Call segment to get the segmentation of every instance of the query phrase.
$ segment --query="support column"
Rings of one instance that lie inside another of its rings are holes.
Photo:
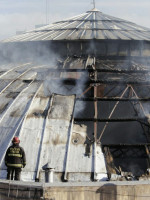
[[[98,124],[97,120],[95,120],[94,123],[94,140],[95,138],[94,147],[94,180],[97,180],[97,161],[96,163],[97,159],[97,149],[96,151],[97,147],[97,122]],[[95,100],[94,103],[94,119],[96,119],[98,118],[97,101],[97,100]],[[94,79],[96,82],[97,78],[97,73],[95,63],[95,56],[94,58],[94,62],[93,60],[94,64],[93,66],[94,72]],[[94,85],[94,98],[97,98],[97,85]]]

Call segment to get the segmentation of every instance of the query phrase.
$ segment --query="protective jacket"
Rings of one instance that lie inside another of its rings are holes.
[[[25,153],[23,148],[18,145],[20,144],[14,144],[8,148],[5,156],[5,164],[7,167],[20,168],[25,167],[26,163],[26,158]]]

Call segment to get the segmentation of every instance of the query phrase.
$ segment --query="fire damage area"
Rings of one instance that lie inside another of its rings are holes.
[[[150,73],[149,68],[149,62],[145,66],[145,62],[130,60],[103,60],[93,57],[88,57],[84,65],[83,69],[64,69],[69,81],[71,82],[65,83],[74,85],[72,77],[68,77],[72,70],[75,74],[73,75],[81,79],[81,73],[84,80],[84,73],[88,73],[88,78],[84,83],[84,92],[76,97],[76,102],[87,102],[83,111],[75,116],[74,123],[82,125],[83,123],[92,122],[93,124],[89,129],[87,128],[85,155],[90,157],[92,149],[91,147],[94,143],[102,148],[106,163],[106,167],[108,175],[108,180],[130,181],[141,180],[149,180],[149,152],[150,148],[149,139],[150,130],[149,119],[149,102],[150,98],[149,93],[149,77]],[[79,142],[77,138],[76,143]]]

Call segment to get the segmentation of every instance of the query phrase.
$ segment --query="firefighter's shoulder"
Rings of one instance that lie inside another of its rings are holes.
[[[20,146],[19,147],[24,153],[24,148]]]

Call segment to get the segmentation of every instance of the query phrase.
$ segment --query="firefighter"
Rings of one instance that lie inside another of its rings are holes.
[[[21,168],[24,168],[26,164],[26,158],[25,153],[23,148],[19,146],[20,141],[18,137],[15,136],[12,141],[13,145],[8,148],[5,156],[5,164],[7,167],[7,179],[10,180],[10,179],[13,180],[13,177],[15,173],[14,181],[15,180],[20,180],[21,172]]]

